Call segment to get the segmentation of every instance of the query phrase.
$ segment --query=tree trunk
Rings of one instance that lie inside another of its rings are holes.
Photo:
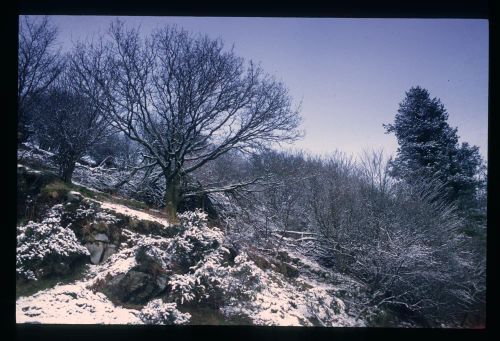
[[[179,204],[180,198],[180,176],[174,176],[173,178],[167,179],[166,185],[165,200],[165,212],[169,221],[173,223],[178,223],[177,213],[177,209]]]
[[[63,162],[60,167],[60,173],[63,181],[67,183],[71,183],[72,175],[74,171],[76,162],[71,160],[72,161],[68,160],[64,162]]]

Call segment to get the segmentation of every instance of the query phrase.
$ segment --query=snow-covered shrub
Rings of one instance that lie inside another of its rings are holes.
[[[184,302],[193,302],[196,298],[196,291],[197,287],[196,278],[191,274],[185,274],[181,275],[177,274],[171,277],[169,281],[170,291],[170,295],[173,299],[181,304],[184,304]]]
[[[198,209],[194,211],[187,211],[180,214],[179,215],[179,219],[181,223],[181,225],[185,227],[186,228],[195,227],[199,227],[205,225],[207,221],[207,214],[200,210]]]
[[[306,292],[305,299],[307,310],[307,316],[322,325],[326,325],[332,321],[339,318],[341,313],[345,312],[345,306],[344,302],[329,293],[322,288],[312,288]]]
[[[258,291],[262,289],[262,270],[255,265],[244,253],[235,258],[235,263],[232,267],[225,263],[224,258],[224,253],[228,251],[223,247],[221,247],[208,255],[191,268],[191,272],[186,274],[172,276],[169,282],[171,288],[170,295],[177,302],[181,304],[185,302],[196,302],[216,308],[228,303],[232,302],[252,299]]]
[[[184,324],[188,323],[191,317],[190,313],[183,313],[178,310],[176,303],[165,303],[160,299],[154,299],[147,304],[141,311],[139,316],[142,321],[147,324],[163,324],[167,325],[180,324]]]
[[[137,244],[138,247],[136,253],[136,259],[141,260],[157,263],[162,269],[166,270],[168,257],[166,251],[168,244],[164,239],[144,238],[139,240]]]
[[[169,281],[171,297],[177,302],[181,304],[185,302],[201,302],[217,308],[233,296],[239,299],[249,299],[253,290],[258,289],[259,280],[258,275],[259,268],[243,254],[236,258],[234,266],[230,267],[227,261],[230,251],[222,246],[224,236],[221,230],[206,225],[206,214],[200,211],[182,213],[180,217],[182,232],[173,239],[169,247],[169,252],[173,261],[179,264],[183,273],[172,276]]]
[[[114,215],[106,212],[100,211],[101,212],[97,212],[95,216],[95,222],[100,221],[100,222],[104,222],[106,224],[114,224],[121,220]]]
[[[26,279],[35,280],[46,274],[46,267],[52,267],[52,271],[58,272],[56,266],[62,269],[67,269],[68,265],[78,258],[89,256],[89,251],[79,243],[74,233],[71,229],[61,226],[61,217],[63,206],[59,204],[52,207],[45,219],[40,223],[30,221],[26,225],[17,227],[17,238],[16,271],[18,276]]]
[[[169,247],[169,252],[173,258],[184,271],[195,265],[208,254],[219,247],[222,243],[224,237],[222,231],[217,228],[207,226],[207,215],[203,212],[198,210],[193,212],[186,212],[179,215],[182,232],[173,239]]]
[[[171,294],[181,304],[186,301],[193,301],[202,302],[211,306],[216,307],[222,303],[226,295],[230,279],[230,269],[224,263],[224,258],[225,248],[219,248],[198,262],[198,264],[190,268],[192,273],[174,276],[171,280],[170,284],[172,289]]]
[[[235,266],[231,268],[230,275],[232,280],[228,282],[228,286],[226,290],[229,296],[239,299],[250,299],[258,290],[262,289],[263,284],[261,280],[263,271],[252,261],[248,257],[246,253],[243,252],[235,258]]]

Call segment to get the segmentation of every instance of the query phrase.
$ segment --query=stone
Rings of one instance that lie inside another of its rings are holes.
[[[249,251],[246,253],[248,254],[248,258],[254,262],[260,269],[265,270],[270,269],[272,268],[274,264],[270,262],[265,258],[253,252]]]
[[[289,278],[295,278],[299,276],[299,270],[295,267],[289,264],[285,263],[283,263],[285,267],[286,271],[285,272],[285,276]]]
[[[116,253],[116,246],[112,244],[107,244],[102,257],[102,262],[103,262],[109,258],[109,257],[115,253]]]
[[[103,291],[111,300],[121,303],[138,304],[143,304],[158,295],[166,289],[167,281],[167,274],[157,275],[152,275],[133,268],[125,274],[118,275],[112,279],[104,286]]]
[[[109,239],[107,235],[102,233],[97,233],[94,237],[94,241],[109,242]]]
[[[230,246],[226,246],[228,247],[225,247],[225,252],[223,252],[222,259],[223,263],[226,264],[234,265],[234,262],[235,258],[237,255],[238,254],[236,249]]]
[[[117,303],[136,304],[144,304],[165,291],[167,287],[168,277],[171,273],[162,268],[161,261],[148,254],[146,245],[137,250],[136,259],[138,264],[125,274],[121,274],[116,276],[107,282],[101,290],[106,295],[113,301]],[[114,245],[110,244],[107,249],[114,249]]]
[[[291,262],[291,258],[286,251],[279,251],[278,254],[277,258],[282,261],[285,262]]]
[[[95,264],[99,264],[102,255],[104,251],[104,243],[98,241],[96,242],[85,243],[85,247],[89,250],[90,254],[90,258],[92,263]]]
[[[81,193],[75,191],[71,191],[67,193],[67,198],[69,202],[79,202],[83,200],[83,197]]]

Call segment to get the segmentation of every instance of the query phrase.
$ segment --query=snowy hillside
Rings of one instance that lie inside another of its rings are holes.
[[[255,250],[235,249],[227,243],[224,231],[213,225],[201,211],[180,214],[178,224],[170,224],[160,213],[131,208],[115,202],[94,200],[75,191],[50,192],[45,209],[41,209],[39,216],[18,226],[17,272],[18,280],[18,297],[16,303],[16,319],[18,323],[89,324],[243,324],[297,326],[363,326],[364,322],[356,319],[340,295],[347,287],[354,291],[360,284],[334,273],[329,272],[314,262],[283,248],[276,257]],[[24,177],[41,175],[38,171],[19,165]]]

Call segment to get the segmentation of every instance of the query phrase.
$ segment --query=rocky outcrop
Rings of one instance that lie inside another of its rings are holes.
[[[113,301],[122,304],[144,304],[153,298],[156,297],[165,291],[167,287],[167,282],[170,274],[162,267],[161,260],[153,258],[147,251],[147,247],[140,247],[136,254],[136,260],[138,264],[126,273],[117,275],[106,282],[101,290],[107,296]]]
[[[82,194],[72,191],[67,196],[68,200],[65,206],[65,213],[63,217],[64,222],[68,224],[68,227],[72,229],[90,253],[90,261],[94,264],[99,264],[107,260],[110,256],[116,252],[122,240],[122,228],[126,226],[124,221],[114,215],[102,210],[99,204],[83,198]]]
[[[107,259],[113,254],[116,253],[117,246],[113,244],[110,244],[110,241],[107,235],[102,233],[98,233],[94,236],[94,240],[85,244],[90,253],[90,259],[93,264],[98,264],[103,262]]]

